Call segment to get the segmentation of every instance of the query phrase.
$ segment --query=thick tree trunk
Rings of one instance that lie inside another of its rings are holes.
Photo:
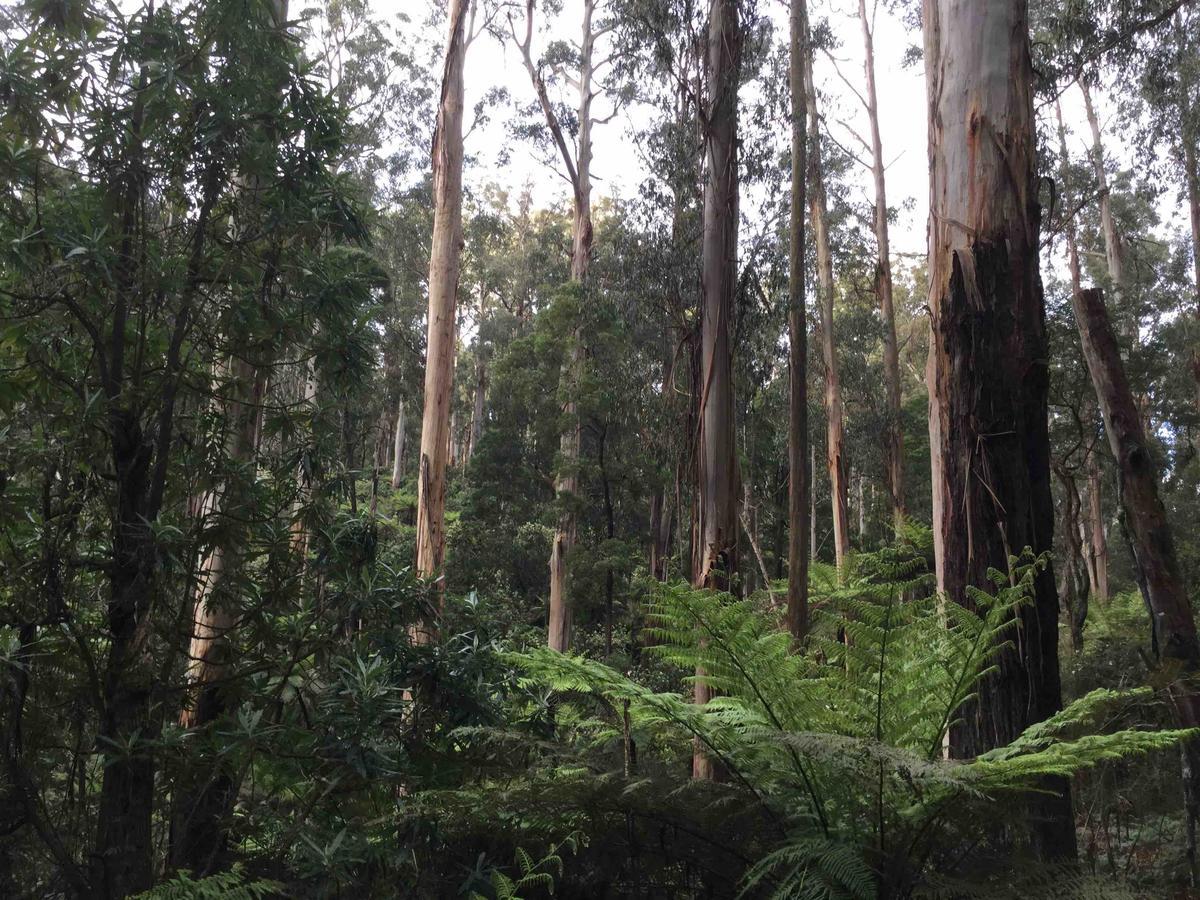
[[[1200,727],[1200,696],[1193,681],[1200,670],[1200,648],[1194,618],[1175,550],[1173,536],[1158,491],[1158,475],[1100,290],[1086,290],[1074,293],[1073,304],[1087,362],[1104,417],[1109,443],[1117,466],[1119,494],[1142,591],[1150,608],[1156,646],[1166,673],[1175,679],[1170,692],[1180,726],[1191,728]],[[1189,862],[1195,879],[1195,823],[1200,813],[1200,742],[1190,741],[1181,749],[1184,796],[1188,830],[1187,847]]]
[[[1088,366],[1099,399],[1109,442],[1117,466],[1120,500],[1124,509],[1136,563],[1143,577],[1161,657],[1178,674],[1189,674],[1200,670],[1200,644],[1164,507],[1158,493],[1158,475],[1100,290],[1081,290],[1072,300]],[[1174,694],[1182,723],[1191,728],[1200,725],[1200,698],[1190,686],[1180,684]]]
[[[1048,375],[1043,298],[1038,265],[1039,208],[1037,202],[1032,79],[1026,0],[971,4],[950,0],[925,0],[925,57],[929,96],[929,143],[931,186],[929,241],[930,350],[927,369],[936,568],[939,589],[952,601],[971,606],[967,587],[991,591],[988,568],[1010,571],[1010,557],[1029,547],[1038,554],[1051,550],[1053,530],[1048,431]],[[1020,637],[997,655],[995,671],[980,683],[977,699],[967,704],[950,737],[952,755],[963,759],[1012,741],[1028,726],[1061,709],[1058,651],[1058,603],[1052,570],[1048,567],[1037,575],[1033,602],[1018,609]],[[1051,793],[1030,798],[1033,846],[1041,857],[1075,859],[1075,838],[1068,782],[1057,778],[1046,784]]]
[[[741,47],[738,0],[711,0],[709,10],[708,47],[709,94],[705,136],[706,176],[703,207],[701,345],[699,429],[697,444],[697,521],[693,544],[693,583],[698,587],[724,590],[732,586],[738,566],[737,477],[731,347],[731,331],[738,220],[737,100]],[[693,761],[694,778],[710,779],[719,774],[714,760],[698,746]],[[708,685],[698,682],[695,689],[695,703],[705,704],[712,695]]]
[[[804,73],[809,44],[807,0],[791,0],[790,17],[789,81],[791,121],[791,191],[789,233],[788,358],[789,389],[788,450],[788,586],[786,619],[788,629],[796,645],[805,639],[809,626],[808,589],[809,554],[806,547],[813,527],[809,510],[810,479],[808,452],[807,330],[805,300],[806,256],[804,217],[806,205],[807,143],[807,104]]]
[[[808,45],[804,58],[804,77],[809,139],[808,161],[809,207],[816,248],[817,273],[820,297],[821,331],[824,375],[824,399],[827,421],[827,468],[829,473],[835,558],[838,569],[842,570],[850,550],[847,471],[844,442],[844,410],[839,377],[834,328],[834,310],[835,292],[832,256],[828,227],[827,201],[820,148],[820,120],[813,78],[811,45]]]
[[[116,414],[112,438],[118,497],[113,533],[113,561],[108,608],[109,649],[103,687],[104,703],[98,734],[109,741],[135,741],[135,746],[130,753],[117,753],[106,760],[98,808],[94,887],[100,897],[122,898],[150,888],[152,880],[152,815],[155,793],[155,762],[148,745],[159,733],[162,721],[151,710],[154,671],[143,623],[156,589],[157,558],[144,500],[150,458],[133,415]]]
[[[447,48],[445,57],[439,109],[433,145],[434,227],[430,260],[427,349],[424,400],[419,461],[416,549],[416,568],[419,575],[437,580],[436,615],[440,614],[444,588],[443,568],[445,551],[444,521],[446,474],[451,439],[450,425],[456,345],[455,318],[463,239],[461,216],[462,192],[464,63],[466,50],[465,23],[470,0],[451,0]],[[436,633],[437,621],[424,621],[413,627],[413,642],[430,643]]]
[[[883,321],[883,354],[887,420],[884,435],[884,462],[886,486],[890,494],[894,525],[899,529],[906,515],[903,438],[901,422],[901,390],[898,345],[895,322],[885,170],[879,122],[872,26],[868,18],[866,0],[859,0],[859,12],[865,52],[866,98],[871,133],[872,165],[875,193],[874,225],[877,245],[876,291]]]
[[[406,444],[406,419],[404,398],[401,394],[397,401],[397,408],[395,424],[391,483],[392,489],[398,489],[402,483],[404,468]]]

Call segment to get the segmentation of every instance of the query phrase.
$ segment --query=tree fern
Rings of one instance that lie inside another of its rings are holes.
[[[1187,735],[1180,731],[1102,730],[1110,713],[1150,699],[1149,690],[1094,692],[1029,730],[1010,745],[966,762],[943,759],[943,741],[955,718],[1018,625],[1012,610],[1032,597],[1034,577],[1045,560],[1024,556],[1007,573],[993,572],[994,593],[972,591],[972,610],[933,595],[923,555],[911,546],[853,558],[819,604],[808,652],[793,653],[789,636],[752,601],[675,585],[662,587],[650,606],[650,631],[657,643],[651,651],[689,675],[699,670],[719,696],[699,707],[681,692],[656,692],[597,661],[541,649],[508,657],[524,671],[526,685],[546,685],[559,693],[564,710],[573,706],[572,698],[600,697],[607,709],[627,708],[639,744],[654,746],[693,737],[726,766],[734,790],[747,792],[775,821],[782,837],[746,873],[745,888],[790,897],[864,897],[910,893],[924,883],[939,845],[986,840],[1003,796],[1034,789],[1047,775],[1068,775],[1107,760],[1167,749]],[[574,715],[574,734],[600,747],[620,736],[616,717]]]
[[[267,879],[250,879],[239,865],[235,865],[228,871],[195,880],[186,870],[146,892],[137,895],[136,900],[262,900],[283,894],[283,885]]]

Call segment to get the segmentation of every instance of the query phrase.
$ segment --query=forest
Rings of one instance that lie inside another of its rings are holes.
[[[0,897],[164,900],[311,898],[795,898],[801,900],[1200,898],[1200,147],[1200,3],[1186,0],[353,0],[0,0]]]

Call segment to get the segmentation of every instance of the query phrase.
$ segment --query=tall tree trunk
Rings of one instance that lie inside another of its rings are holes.
[[[741,50],[741,30],[738,0],[710,0],[707,55],[709,92],[705,136],[706,172],[703,213],[701,289],[702,293],[699,431],[697,445],[697,521],[693,544],[693,582],[697,587],[721,590],[731,588],[738,566],[737,477],[731,347],[731,331],[738,220],[737,96]],[[714,760],[697,745],[693,763],[694,778],[710,779],[719,774]],[[695,702],[702,705],[712,696],[709,686],[698,680],[695,689]]]
[[[808,452],[807,326],[805,301],[806,255],[804,216],[806,205],[807,143],[807,104],[804,73],[809,44],[807,0],[791,0],[790,15],[789,81],[791,122],[791,186],[789,236],[788,329],[789,338],[788,499],[788,586],[786,619],[788,629],[796,645],[805,639],[809,626],[808,589],[809,556],[807,546],[813,527],[809,510],[810,478]]]
[[[593,226],[591,212],[592,129],[595,121],[592,115],[592,104],[596,95],[593,85],[593,59],[597,33],[593,26],[595,0],[584,0],[578,85],[579,99],[574,153],[570,150],[557,114],[550,101],[544,81],[534,62],[531,50],[535,0],[526,0],[526,33],[518,45],[555,144],[563,160],[573,191],[571,281],[581,287],[586,283],[593,245]],[[566,423],[560,436],[559,465],[555,480],[555,490],[559,511],[549,564],[550,586],[548,644],[552,648],[563,652],[570,648],[573,628],[573,610],[568,591],[568,557],[577,537],[577,517],[572,504],[580,486],[578,473],[581,437],[576,395],[583,373],[585,354],[580,330],[576,327],[560,378],[564,400],[563,419]]]
[[[1053,529],[1048,430],[1048,377],[1044,304],[1038,262],[1040,210],[1037,203],[1032,77],[1026,0],[971,4],[950,0],[926,0],[924,8],[931,186],[929,238],[930,349],[927,369],[937,587],[952,601],[971,606],[967,587],[991,591],[988,568],[1010,571],[1010,557],[1028,547],[1038,554],[1051,550]],[[1017,610],[1021,638],[999,652],[994,672],[985,678],[949,737],[953,755],[963,759],[1006,744],[1062,707],[1058,652],[1058,604],[1053,574],[1048,566],[1036,576],[1034,601]],[[1067,780],[1051,779],[1048,794],[1030,797],[1033,845],[1040,857],[1074,859],[1076,842]]]
[[[1083,635],[1088,609],[1089,585],[1083,553],[1080,527],[1081,499],[1074,475],[1063,467],[1056,471],[1063,488],[1064,498],[1062,509],[1063,534],[1066,552],[1062,561],[1059,592],[1067,618],[1072,648],[1078,654],[1083,648]]]
[[[1088,483],[1087,531],[1090,544],[1090,554],[1092,570],[1089,574],[1092,592],[1099,602],[1107,601],[1109,595],[1108,578],[1109,556],[1102,499],[1103,487],[1100,456],[1094,445],[1088,447],[1086,460]],[[1091,408],[1088,413],[1093,413],[1095,408]],[[1087,424],[1091,425],[1091,415]]]
[[[98,808],[94,887],[100,897],[121,898],[149,889],[152,879],[152,815],[155,793],[155,763],[153,753],[146,745],[160,734],[162,720],[152,712],[153,666],[143,624],[155,591],[157,561],[150,517],[145,515],[145,481],[150,460],[146,448],[138,439],[140,430],[133,415],[116,415],[122,427],[113,430],[113,454],[117,478],[118,508],[113,537],[113,561],[108,610],[110,644],[103,685],[104,704],[99,727],[99,736],[110,741],[128,741],[135,744],[129,753],[118,753],[106,760]]]
[[[231,641],[236,624],[231,593],[236,587],[246,535],[246,518],[240,504],[246,493],[236,482],[237,472],[205,497],[203,514],[224,520],[219,538],[200,565],[195,590],[188,651],[187,688],[178,721],[182,727],[196,729],[214,724],[225,713],[227,684],[233,653]],[[221,868],[226,844],[226,825],[236,794],[235,774],[218,761],[199,776],[187,771],[176,781],[172,801],[169,857],[171,864],[204,875]],[[226,451],[229,465],[254,480],[263,402],[267,388],[268,368],[245,359],[238,351],[255,353],[239,335],[228,336],[237,349],[227,363],[221,365],[213,382],[214,390],[229,397],[223,404]],[[272,24],[281,29],[287,21],[287,0],[275,0],[270,5]],[[268,262],[262,277],[261,305],[269,305],[275,264]],[[236,178],[236,190],[252,197],[261,187],[257,179]]]
[[[1123,291],[1125,283],[1123,248],[1112,211],[1110,189],[1107,177],[1101,129],[1087,82],[1081,78],[1078,82],[1083,96],[1086,114],[1092,136],[1092,147],[1091,158],[1098,192],[1102,234],[1105,246],[1105,254],[1108,273],[1115,291]]]
[[[816,559],[818,551],[818,542],[816,526],[817,513],[816,498],[816,492],[812,481],[816,470],[816,447],[810,444],[809,455],[809,524],[809,548],[810,560]]]
[[[309,524],[306,518],[313,487],[308,473],[301,466],[297,496],[294,501],[291,527],[291,546],[299,561],[302,571],[307,568],[307,560],[311,537]],[[298,374],[302,382],[297,386],[301,405],[313,413],[317,404],[319,384],[314,360],[302,366]]]
[[[198,574],[187,669],[188,694],[178,721],[183,728],[201,728],[216,722],[226,709],[225,688],[233,654],[230,642],[236,623],[228,588],[235,587],[243,537],[237,497],[245,493],[234,484],[226,483],[221,490],[210,493],[205,502],[205,518],[229,516],[233,524],[232,533],[222,532],[222,537],[202,562]],[[170,857],[172,865],[204,876],[223,866],[226,828],[223,821],[231,810],[235,789],[234,774],[218,764],[193,778],[183,777],[175,784],[172,814]],[[265,371],[235,357],[226,368],[230,378],[218,377],[219,390],[231,397],[223,406],[229,432],[228,461],[231,466],[253,470],[258,437],[259,414],[266,385]]]
[[[406,444],[406,430],[407,426],[404,397],[400,395],[397,401],[397,408],[395,424],[391,484],[393,489],[398,489],[402,483],[404,468]]]
[[[606,531],[606,536],[610,545],[615,537],[615,509],[606,461],[607,429],[605,428],[601,433],[598,444],[598,464],[600,472]],[[605,659],[611,657],[613,644],[613,627],[615,576],[611,565],[606,565],[605,580]]]
[[[832,257],[828,227],[827,201],[820,148],[820,120],[813,77],[811,44],[807,44],[804,56],[804,76],[809,138],[808,163],[809,207],[816,248],[817,273],[820,297],[821,332],[825,390],[824,398],[827,421],[827,468],[829,473],[835,554],[835,560],[840,573],[850,550],[847,471],[844,442],[844,410],[839,377],[834,328],[834,310],[835,292]]]
[[[1088,546],[1084,555],[1090,595],[1102,602],[1108,600],[1108,552],[1102,500],[1101,460],[1095,446],[1094,434],[1088,433],[1085,454],[1085,463],[1087,475],[1087,507],[1085,519]],[[1076,293],[1082,289],[1074,220],[1070,218],[1065,224],[1069,254],[1068,260],[1072,291]],[[1062,170],[1060,176],[1064,191],[1068,181],[1068,150],[1060,103],[1056,99],[1056,113]],[[1102,155],[1098,126],[1086,87],[1084,89],[1089,119],[1092,123],[1095,153]],[[1096,416],[1095,405],[1090,401],[1085,403],[1082,417],[1085,428],[1091,433]],[[1102,203],[1107,204],[1108,198],[1106,185],[1102,185]],[[1119,247],[1113,230],[1114,238],[1111,243],[1106,239],[1106,247]],[[1104,178],[1103,164],[1097,169],[1097,177]],[[1110,267],[1110,278],[1115,277]],[[1111,226],[1111,214],[1108,218]]]
[[[1102,414],[1109,443],[1117,467],[1118,495],[1123,512],[1122,521],[1134,559],[1137,581],[1150,613],[1154,652],[1176,680],[1170,690],[1180,725],[1191,728],[1200,726],[1200,697],[1193,680],[1200,667],[1200,644],[1188,595],[1183,581],[1166,512],[1158,493],[1158,477],[1137,402],[1129,383],[1101,291],[1081,288],[1079,256],[1073,219],[1067,219],[1065,230],[1072,281],[1072,306],[1084,354]],[[1182,769],[1187,832],[1187,856],[1193,884],[1196,880],[1196,823],[1200,816],[1200,742],[1193,740],[1181,747]],[[1064,168],[1066,164],[1065,135],[1059,111],[1059,126]]]
[[[1195,307],[1193,314],[1200,324],[1200,164],[1198,160],[1196,128],[1192,127],[1185,130],[1184,152],[1191,233],[1191,246],[1194,269],[1195,295]],[[1194,376],[1197,383],[1197,406],[1200,410],[1200,346],[1193,349],[1192,363]],[[1196,440],[1196,445],[1200,448],[1200,435]]]
[[[450,0],[449,30],[432,156],[434,191],[434,227],[430,259],[427,347],[424,398],[418,477],[416,568],[420,576],[437,578],[435,617],[440,615],[444,589],[445,534],[444,529],[446,473],[451,440],[450,427],[456,342],[455,332],[457,295],[463,242],[461,215],[462,196],[464,63],[466,50],[465,23],[470,0]],[[438,623],[427,620],[413,626],[413,642],[432,643]]]
[[[872,25],[868,18],[866,0],[859,0],[859,12],[865,52],[866,101],[871,133],[872,165],[875,193],[874,225],[877,245],[876,291],[883,321],[883,357],[887,412],[887,421],[884,434],[884,461],[886,486],[890,494],[894,524],[898,530],[906,515],[903,438],[901,419],[901,389],[898,346],[895,321],[885,170],[879,122]]]
[[[475,383],[472,415],[469,436],[465,456],[468,463],[476,450],[482,436],[488,382],[487,360],[478,338],[474,361],[475,377]]]
[[[197,727],[213,720],[223,705],[215,695],[211,684],[220,680],[227,666],[226,638],[234,623],[230,609],[215,598],[223,581],[235,574],[237,563],[237,541],[226,538],[213,547],[201,564],[198,574],[188,661],[189,702],[180,714],[180,723],[184,728]],[[265,389],[265,374],[245,360],[234,358],[224,367],[215,385],[219,392],[231,395],[223,410],[229,439],[226,443],[229,464],[234,467],[253,467],[256,448],[259,416]],[[225,485],[223,490],[211,492],[205,499],[205,516],[218,517],[229,502],[230,485]]]
[[[1190,603],[1177,558],[1173,536],[1158,491],[1158,475],[1100,290],[1083,290],[1073,295],[1073,304],[1088,367],[1098,395],[1110,446],[1117,465],[1119,495],[1142,588],[1151,612],[1156,645],[1167,674],[1177,678],[1172,685],[1171,694],[1180,726],[1191,728],[1200,727],[1200,696],[1193,683],[1200,666],[1200,646]],[[1185,798],[1189,823],[1189,860],[1194,867],[1194,824],[1200,811],[1200,746],[1193,740],[1183,748]]]
[[[1195,52],[1190,40],[1186,21],[1182,12],[1175,15],[1176,32],[1179,42],[1179,92],[1180,136],[1188,201],[1195,288],[1195,305],[1193,314],[1200,324],[1200,164],[1197,145],[1200,141],[1200,109],[1196,108],[1193,98],[1195,87],[1192,77],[1191,55]],[[1196,403],[1200,410],[1200,344],[1193,347],[1192,364],[1197,387]],[[1192,441],[1200,453],[1200,433]]]
[[[650,534],[648,560],[650,575],[655,581],[664,582],[667,577],[667,565],[671,550],[672,510],[667,491],[667,486],[661,478],[656,478],[650,506]],[[660,398],[664,412],[668,417],[677,411],[674,401],[674,356],[669,326],[663,330],[662,390]]]

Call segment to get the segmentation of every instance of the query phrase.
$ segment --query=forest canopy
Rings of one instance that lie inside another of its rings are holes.
[[[316,0],[0,1],[0,896],[18,898],[733,898],[1200,897],[1200,638],[1200,6],[1189,0]]]

